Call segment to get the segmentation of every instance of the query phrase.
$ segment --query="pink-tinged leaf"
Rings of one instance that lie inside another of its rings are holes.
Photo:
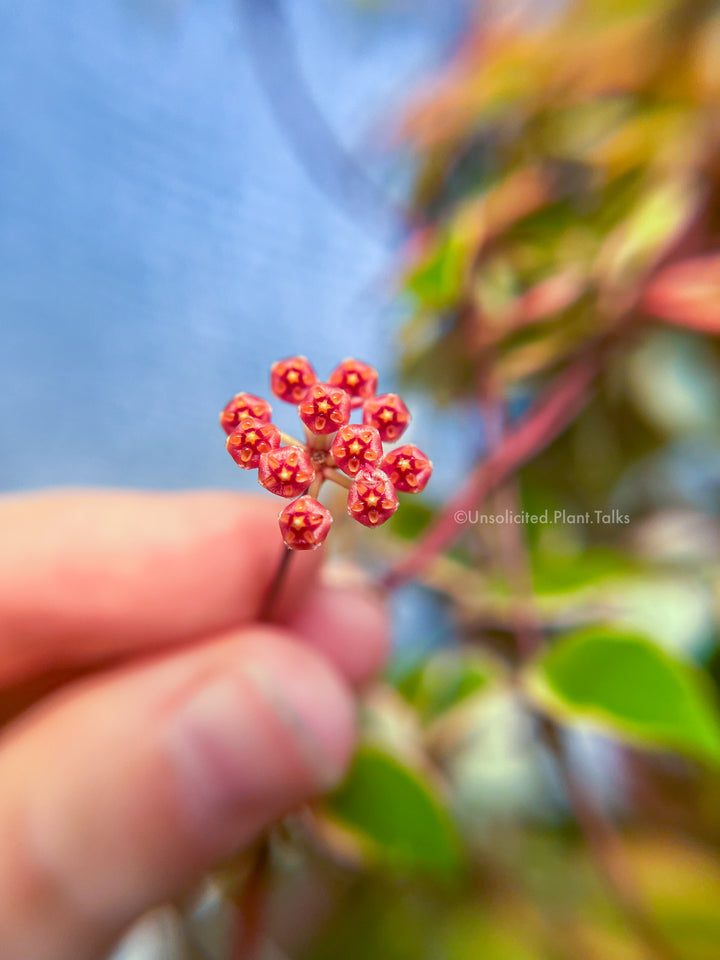
[[[642,308],[647,314],[674,324],[702,332],[720,334],[720,253],[681,261],[661,270],[647,286],[642,299]]]
[[[584,281],[578,271],[570,268],[540,281],[516,299],[510,310],[510,326],[521,327],[535,322],[544,320],[563,311],[579,298],[584,288]]]

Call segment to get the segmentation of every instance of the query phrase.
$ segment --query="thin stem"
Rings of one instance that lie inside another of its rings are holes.
[[[389,589],[395,589],[418,574],[459,535],[467,518],[468,511],[476,508],[486,496],[524,463],[545,448],[570,424],[589,398],[590,387],[602,366],[602,350],[597,346],[594,351],[584,353],[556,379],[513,430],[508,432],[497,449],[477,465],[460,489],[446,504],[424,535],[417,540],[413,548],[383,577],[383,585]]]
[[[506,577],[515,595],[511,615],[516,636],[518,653],[521,660],[530,658],[543,644],[542,627],[533,609],[532,598],[533,590],[532,571],[523,531],[520,525],[513,523],[498,527],[500,553]],[[492,395],[481,400],[488,444],[491,454],[502,447],[505,436],[505,409],[501,396]],[[494,492],[494,502],[499,515],[506,511],[514,515],[520,511],[520,496],[517,477],[513,475]]]
[[[320,491],[324,481],[324,476],[322,471],[318,470],[312,482],[307,490],[307,495],[316,498],[318,497]]]
[[[592,797],[574,771],[563,742],[561,729],[549,718],[541,717],[540,721],[543,738],[554,756],[571,808],[599,872],[615,905],[629,927],[643,944],[649,960],[679,960],[679,956],[663,935],[648,912],[637,889],[635,880],[624,853],[620,839],[612,825],[597,808]]]
[[[302,447],[304,446],[303,442],[291,435],[281,431],[280,436],[281,443],[286,446],[298,446]]]
[[[336,470],[328,467],[326,467],[323,472],[324,479],[335,483],[346,489],[351,489],[353,482],[350,478]]]
[[[259,615],[259,621],[264,622],[271,620],[275,610],[276,604],[290,567],[290,563],[295,551],[284,545],[282,554],[275,571],[272,579],[269,584],[261,605]]]
[[[329,451],[336,433],[326,434],[317,434],[313,432],[305,425],[306,441],[306,446],[312,451],[321,451],[325,452]]]
[[[259,844],[251,870],[243,886],[238,904],[238,922],[234,942],[230,954],[231,960],[259,960],[262,946],[264,914],[270,876],[270,863],[269,842],[266,837]]]

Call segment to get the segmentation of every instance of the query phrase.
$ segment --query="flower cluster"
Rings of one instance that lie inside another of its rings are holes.
[[[235,462],[243,469],[257,469],[259,483],[267,490],[291,501],[279,514],[279,524],[285,545],[294,550],[317,549],[326,538],[334,518],[316,498],[324,481],[333,481],[348,489],[347,512],[353,519],[370,528],[386,522],[398,508],[397,492],[417,493],[423,490],[432,474],[432,463],[419,448],[407,443],[384,453],[383,444],[397,442],[409,424],[410,414],[400,397],[392,393],[377,395],[378,372],[357,359],[345,359],[331,374],[327,382],[320,382],[307,359],[299,356],[279,361],[271,368],[271,388],[274,395],[284,401],[296,405],[307,436],[304,443],[282,433],[271,421],[271,406],[263,399],[244,392],[233,397],[220,414],[220,422],[227,435],[226,447]],[[362,422],[349,422],[356,409]]]

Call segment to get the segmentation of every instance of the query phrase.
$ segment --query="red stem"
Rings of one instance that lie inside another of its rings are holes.
[[[389,589],[395,589],[418,574],[445,548],[453,542],[464,528],[456,516],[477,507],[488,494],[520,466],[546,447],[570,424],[589,397],[589,388],[601,368],[604,351],[597,347],[593,352],[584,353],[556,379],[515,427],[505,435],[503,442],[474,469],[458,492],[448,501],[425,534],[419,538],[410,552],[386,573],[382,584]]]
[[[574,771],[564,746],[561,731],[553,720],[540,718],[543,739],[553,754],[573,813],[598,870],[617,909],[644,948],[648,960],[680,960],[680,956],[658,928],[640,896],[631,867],[628,863],[619,837],[611,824],[596,807],[594,800]]]
[[[258,617],[261,622],[266,622],[272,619],[281,590],[288,574],[291,560],[294,555],[294,551],[285,545],[272,578],[269,584],[264,597],[262,601]]]
[[[232,960],[259,960],[262,949],[263,935],[263,924],[269,880],[269,843],[264,837],[256,853],[255,860],[241,893],[241,897],[238,903],[237,916],[238,922],[230,955]]]

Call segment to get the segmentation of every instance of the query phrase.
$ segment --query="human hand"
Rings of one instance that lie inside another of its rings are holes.
[[[318,553],[296,555],[272,626],[257,623],[257,614],[279,558],[276,503],[225,493],[156,494],[81,491],[0,499],[0,679],[0,877],[0,956],[5,960],[83,960],[101,955],[133,919],[149,907],[177,896],[285,812],[337,783],[348,761],[354,740],[353,687],[371,677],[383,660],[387,642],[386,622],[377,600],[364,592],[320,584]]]

